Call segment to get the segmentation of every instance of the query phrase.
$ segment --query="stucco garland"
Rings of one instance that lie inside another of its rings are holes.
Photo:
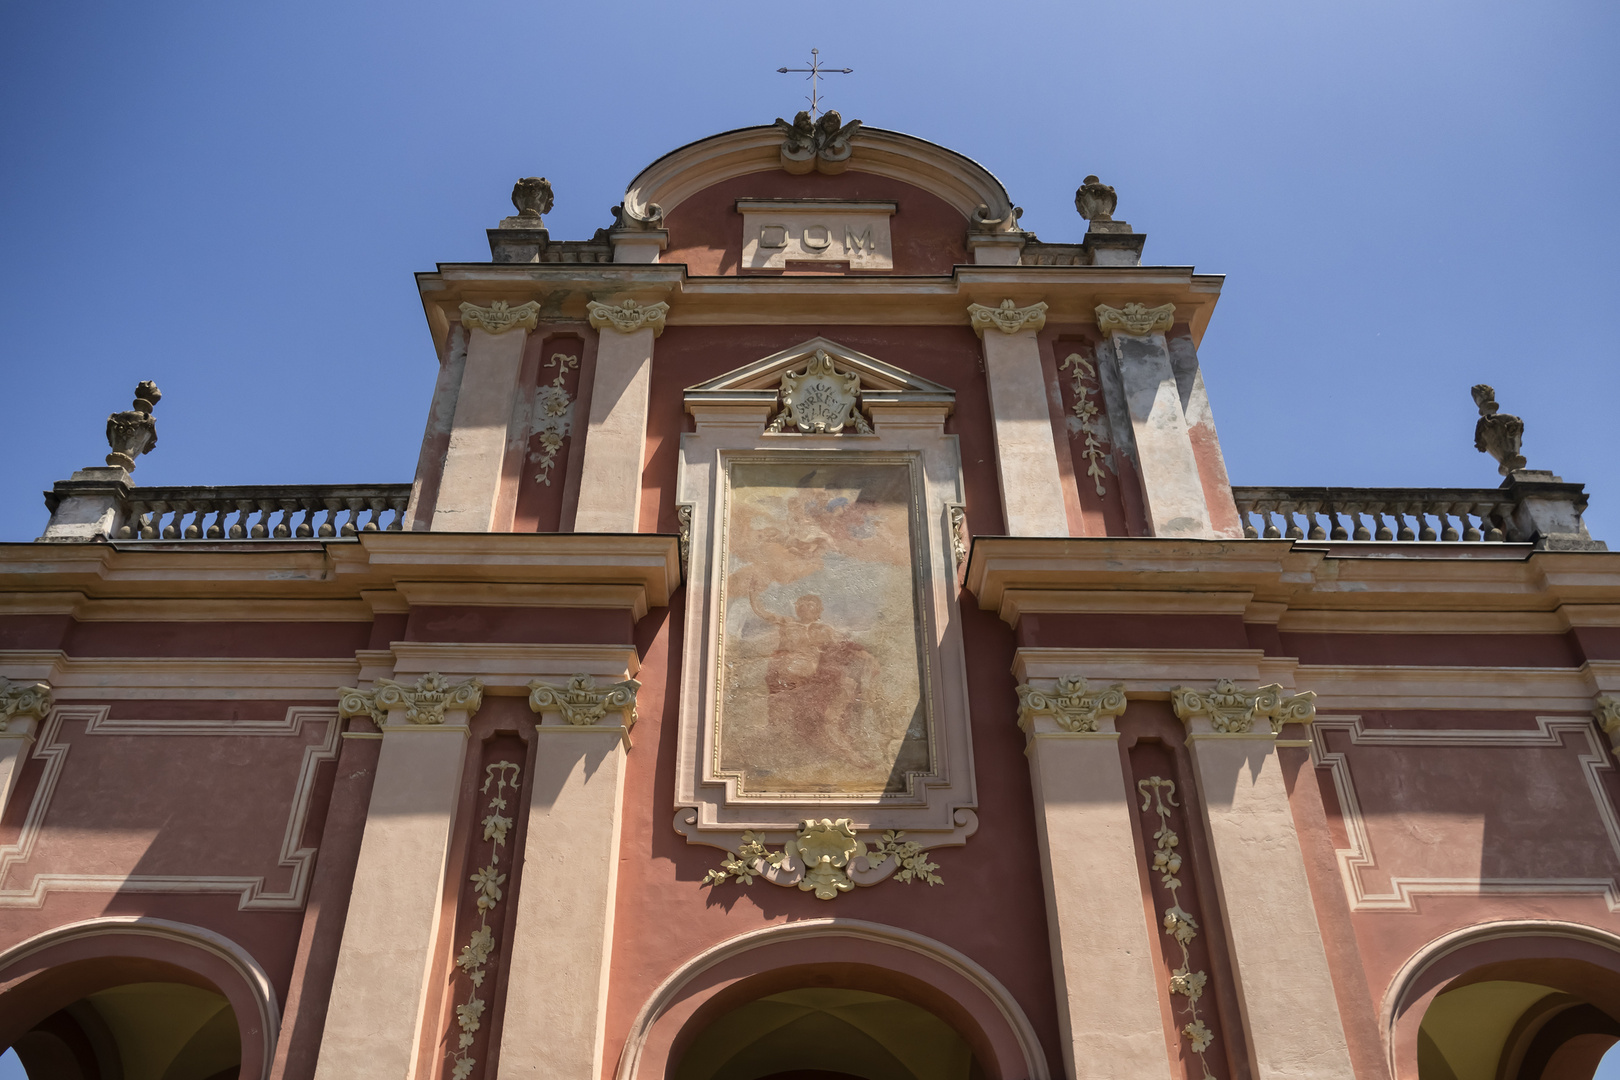
[[[619,1059],[615,1080],[636,1080],[642,1054],[651,1033],[665,1013],[685,996],[683,992],[690,983],[715,966],[759,948],[823,937],[844,937],[902,949],[939,964],[969,983],[996,1007],[1024,1058],[1026,1080],[1050,1080],[1046,1055],[1029,1019],[1005,986],[977,962],[942,942],[902,928],[862,920],[834,918],[804,920],[755,930],[714,945],[696,955],[667,977],[650,996],[632,1023]]]

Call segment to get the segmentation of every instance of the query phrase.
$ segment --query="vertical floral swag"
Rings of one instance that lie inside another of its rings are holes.
[[[573,402],[565,387],[566,372],[578,367],[578,356],[555,354],[543,366],[558,368],[557,376],[548,384],[540,387],[536,393],[533,433],[540,437],[542,449],[539,453],[530,452],[530,460],[539,463],[539,470],[534,477],[535,481],[550,486],[550,474],[563,441],[570,434]]]
[[[502,899],[502,887],[508,876],[499,871],[499,855],[513,826],[515,814],[508,815],[507,788],[517,791],[521,768],[515,762],[503,760],[486,767],[482,794],[489,794],[491,785],[495,784],[495,792],[488,805],[489,814],[482,819],[484,841],[491,842],[490,862],[469,878],[476,888],[479,923],[456,961],[456,966],[466,972],[473,988],[467,1001],[455,1007],[456,1022],[460,1030],[457,1050],[448,1055],[452,1063],[451,1080],[466,1080],[478,1062],[469,1054],[487,1004],[480,995],[486,974],[485,967],[495,947],[494,935],[487,922],[487,915]]]
[[[1170,892],[1171,902],[1163,917],[1164,932],[1175,939],[1181,950],[1182,964],[1172,973],[1169,985],[1171,992],[1187,998],[1186,1013],[1191,1020],[1181,1028],[1181,1034],[1188,1039],[1203,1071],[1203,1080],[1213,1080],[1204,1055],[1214,1040],[1214,1035],[1199,1016],[1198,1004],[1207,983],[1207,973],[1191,971],[1189,944],[1197,937],[1198,927],[1195,921],[1179,904],[1179,889],[1183,883],[1176,876],[1182,865],[1182,858],[1176,851],[1180,839],[1169,825],[1170,807],[1177,807],[1174,781],[1154,776],[1137,783],[1143,799],[1141,809],[1145,811],[1152,806],[1160,820],[1160,827],[1153,837],[1155,844],[1151,866],[1160,876],[1161,885]]]
[[[1086,384],[1085,379],[1097,379],[1095,366],[1078,353],[1072,353],[1060,364],[1060,370],[1071,371],[1071,387],[1076,399],[1072,412],[1076,419],[1070,422],[1071,439],[1085,433],[1085,445],[1082,452],[1088,463],[1087,475],[1093,479],[1097,496],[1105,496],[1104,473],[1100,463],[1106,456],[1106,434],[1100,440],[1099,433],[1105,433],[1098,406],[1091,398],[1092,388]]]

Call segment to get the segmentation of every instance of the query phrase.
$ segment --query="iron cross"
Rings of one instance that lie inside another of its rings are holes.
[[[812,93],[809,97],[811,105],[811,118],[815,119],[819,111],[818,82],[820,75],[830,73],[853,73],[853,69],[848,68],[838,69],[821,67],[819,61],[819,50],[813,47],[811,67],[805,68],[793,68],[783,67],[778,69],[778,73],[808,73],[808,78],[812,83]]]

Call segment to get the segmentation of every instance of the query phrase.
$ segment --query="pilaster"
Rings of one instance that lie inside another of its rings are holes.
[[[1050,409],[1036,333],[1045,325],[1045,302],[1021,308],[1008,298],[997,309],[975,303],[967,308],[973,328],[983,341],[986,380],[991,409],[1006,533],[1013,536],[1069,536],[1069,529]]]
[[[340,716],[370,715],[382,730],[382,743],[315,1075],[316,1080],[389,1080],[416,1075],[426,992],[442,910],[442,884],[464,762],[469,720],[482,701],[482,685],[475,679],[454,684],[432,672],[410,686],[379,678],[373,690],[342,690]]]
[[[1210,690],[1173,687],[1170,697],[1177,716],[1188,726],[1187,738],[1204,807],[1217,884],[1257,1080],[1304,1077],[1353,1080],[1354,1074],[1278,754],[1276,734],[1287,723],[1307,723],[1314,718],[1313,694],[1287,695],[1279,684],[1246,691],[1223,678]]]
[[[1046,900],[1050,944],[1066,1074],[1075,1080],[1171,1077],[1149,934],[1144,918],[1130,797],[1114,724],[1127,706],[1123,684],[1091,688],[1082,676],[1041,677],[1046,672],[1029,671],[1021,656],[1018,666],[1020,702],[1019,723],[1026,734]]]
[[[1111,403],[1111,416],[1125,415],[1129,425],[1115,423],[1115,434],[1134,461],[1141,479],[1147,515],[1155,537],[1216,537],[1190,430],[1189,419],[1165,335],[1173,323],[1175,307],[1172,303],[1153,308],[1132,303],[1118,309],[1099,304],[1096,309],[1098,327],[1108,344],[1103,384],[1121,399]]]
[[[506,1000],[532,1004],[506,1010],[501,1035],[500,1059],[502,1074],[543,1076],[564,1080],[596,1080],[605,1037],[605,1013],[614,919],[625,758],[639,684],[633,678],[599,685],[593,676],[579,673],[563,684],[538,679],[531,683],[530,707],[539,714],[524,859],[525,885],[517,899]]]
[[[616,305],[592,301],[588,305],[590,324],[600,331],[587,432],[584,443],[579,498],[574,527],[577,532],[628,533],[637,531],[649,401],[651,367],[655,338],[662,333],[668,304],[662,302],[646,305],[628,300]]]
[[[460,305],[462,325],[467,334],[467,347],[432,524],[433,531],[468,532],[504,531],[509,524],[494,521],[506,451],[512,410],[528,331],[537,327],[539,304],[533,301],[515,307],[497,299],[487,308],[464,302]]]

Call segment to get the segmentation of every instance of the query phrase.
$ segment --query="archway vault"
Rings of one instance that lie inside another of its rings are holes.
[[[672,972],[647,1000],[630,1027],[615,1080],[651,1080],[665,1077],[695,1038],[710,1022],[739,1006],[775,994],[816,985],[868,991],[922,1006],[961,1034],[989,1080],[1051,1080],[1046,1055],[1027,1016],[1006,988],[977,962],[944,943],[901,928],[854,919],[825,918],[762,928],[709,947]]]

